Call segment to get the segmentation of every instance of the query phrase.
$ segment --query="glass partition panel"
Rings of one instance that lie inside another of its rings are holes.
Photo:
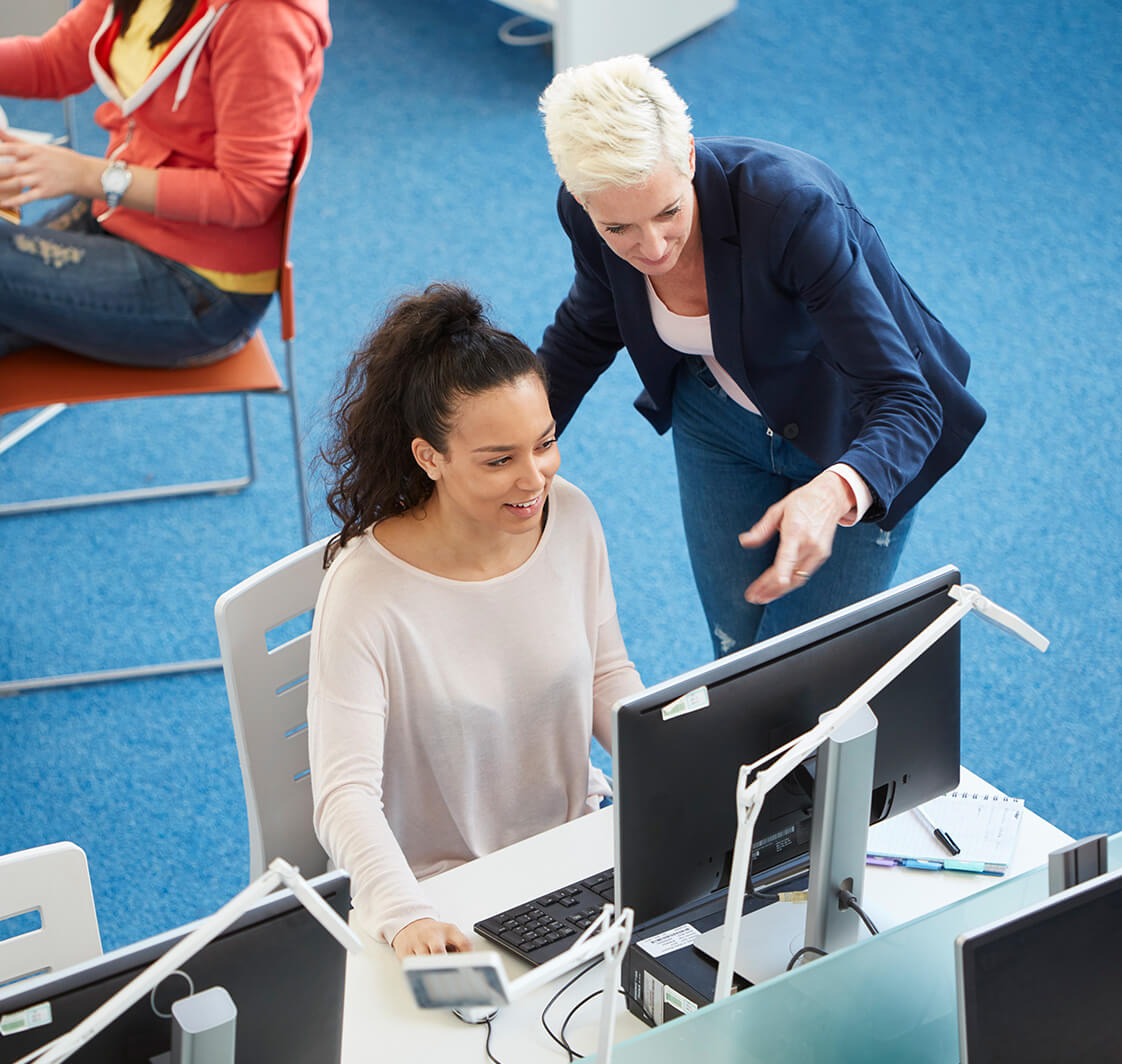
[[[890,1060],[897,1064],[954,1064],[959,1060],[954,942],[957,936],[1047,898],[1048,872],[1044,865],[791,972],[619,1044],[612,1053],[615,1064],[677,1064],[690,1059],[712,1064],[773,1064],[777,1061],[845,1062],[863,1060]],[[1108,851],[1111,870],[1122,865],[1122,836],[1109,839]]]

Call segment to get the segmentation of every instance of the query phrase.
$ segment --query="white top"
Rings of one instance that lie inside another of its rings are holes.
[[[325,575],[313,621],[308,710],[310,759],[316,833],[335,863],[351,872],[355,916],[365,931],[389,941],[412,920],[439,916],[416,882],[595,809],[608,788],[588,760],[591,732],[608,737],[613,703],[643,686],[622,645],[601,525],[586,495],[559,477],[554,477],[544,533],[531,557],[511,573],[484,581],[457,581],[412,567],[385,549],[369,531],[342,549]]]
[[[761,415],[758,408],[717,360],[714,353],[709,315],[689,316],[680,315],[670,310],[659,297],[649,277],[645,278],[652,321],[660,339],[668,346],[683,353],[702,357],[719,385],[729,398],[751,413]],[[835,463],[828,468],[842,477],[850,487],[856,500],[856,507],[843,517],[838,523],[847,526],[858,522],[872,504],[872,493],[862,477],[846,463]]]

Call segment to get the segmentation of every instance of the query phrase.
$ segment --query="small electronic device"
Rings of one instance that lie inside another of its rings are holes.
[[[492,951],[410,956],[402,960],[402,968],[418,1007],[429,1009],[452,1009],[460,1018],[472,1023],[480,1023],[492,1017],[498,1008],[510,1003],[510,988],[499,955]]]
[[[512,1003],[594,959],[604,960],[600,1032],[596,1060],[610,1064],[616,1011],[615,991],[619,984],[622,961],[631,938],[633,914],[626,909],[616,917],[609,903],[568,949],[508,983],[498,954],[491,952],[470,952],[405,958],[402,963],[403,971],[419,1007],[452,1009],[458,1017],[472,1024],[490,1021],[500,1006]]]

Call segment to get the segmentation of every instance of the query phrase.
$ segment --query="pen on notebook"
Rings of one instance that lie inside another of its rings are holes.
[[[961,852],[959,847],[948,834],[935,826],[924,813],[918,805],[911,810],[924,826],[953,857]]]

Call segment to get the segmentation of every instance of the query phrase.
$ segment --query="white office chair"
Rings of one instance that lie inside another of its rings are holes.
[[[38,911],[40,919],[39,927],[0,941],[0,985],[36,974],[54,971],[101,955],[102,949],[86,856],[83,850],[72,842],[60,842],[0,856],[0,922]]]
[[[323,576],[322,557],[328,537],[284,557],[224,593],[216,602],[215,618],[244,787],[249,827],[251,879],[262,875],[271,859],[282,856],[309,878],[328,870],[328,860],[315,835],[312,823],[313,806],[309,774],[306,719],[308,666],[310,653],[310,620]],[[269,640],[272,632],[282,641],[270,649]],[[299,633],[289,631],[298,618]]]

